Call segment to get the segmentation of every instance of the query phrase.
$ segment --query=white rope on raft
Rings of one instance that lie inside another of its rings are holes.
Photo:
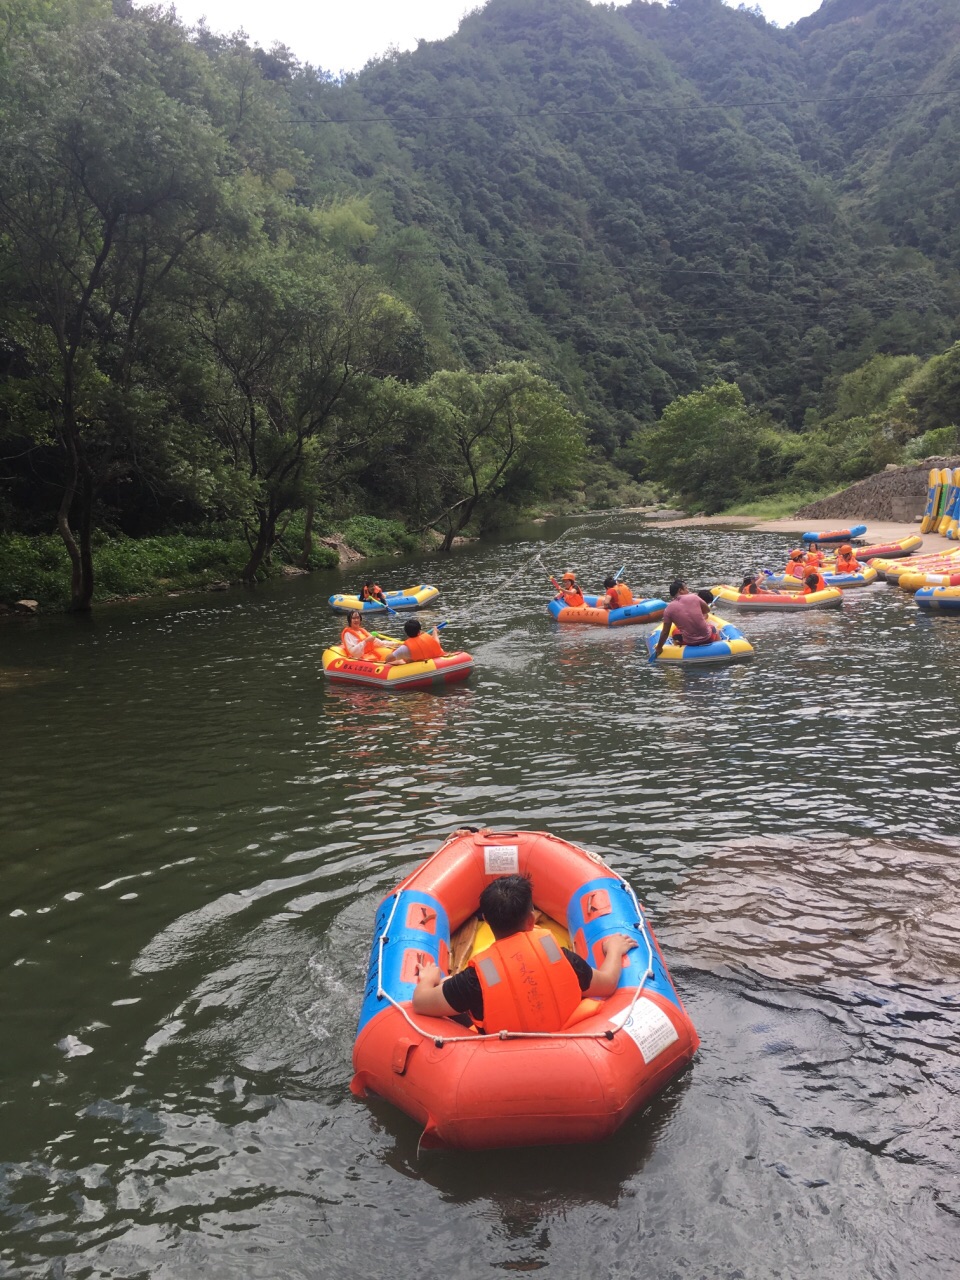
[[[439,1047],[448,1044],[462,1043],[480,1045],[493,1039],[508,1040],[519,1039],[610,1040],[626,1026],[649,978],[653,977],[653,950],[642,911],[633,889],[623,878],[618,876],[619,881],[627,891],[636,909],[638,927],[647,949],[646,969],[634,991],[633,997],[618,1026],[595,1032],[522,1032],[502,1031],[493,1035],[473,1035],[439,1036],[420,1027],[409,1012],[382,985],[384,943],[388,940],[392,923],[400,900],[400,893],[395,894],[392,908],[384,929],[378,939],[377,995],[398,1011],[411,1028],[424,1039],[431,1040]]]

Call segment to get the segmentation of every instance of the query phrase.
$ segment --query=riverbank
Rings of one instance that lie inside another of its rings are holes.
[[[785,547],[788,551],[803,533],[817,529],[817,525],[800,516],[758,521],[745,517],[719,515],[687,517],[655,522],[658,528],[716,527],[748,532],[776,533],[783,534]],[[923,536],[923,546],[918,550],[923,554],[944,550],[957,550],[958,543],[934,533],[920,534],[919,521],[868,521],[862,518],[835,519],[829,526],[821,524],[820,529],[852,527],[859,523],[867,523],[867,532],[862,538],[866,545],[894,542],[914,535]]]

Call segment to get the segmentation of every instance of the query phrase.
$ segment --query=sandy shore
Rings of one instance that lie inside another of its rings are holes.
[[[875,545],[888,543],[919,534],[919,522],[868,521],[864,519],[835,520],[828,526],[811,524],[810,520],[798,517],[761,521],[754,521],[746,517],[724,516],[702,516],[654,522],[659,526],[666,528],[701,527],[726,527],[758,532],[783,533],[786,550],[796,542],[800,534],[819,527],[823,531],[853,526],[860,523],[866,523],[865,543]],[[943,550],[957,550],[959,543],[932,533],[922,534],[923,545],[915,554],[925,554]]]

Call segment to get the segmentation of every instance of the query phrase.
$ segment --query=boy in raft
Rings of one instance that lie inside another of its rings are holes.
[[[673,629],[676,628],[675,643],[679,646],[696,646],[708,644],[720,639],[717,629],[708,619],[709,608],[707,602],[689,590],[681,579],[676,579],[670,584],[669,591],[670,600],[665,609],[659,638],[653,656],[658,658]]]
[[[561,580],[559,585],[559,592],[555,599],[563,600],[565,607],[576,608],[585,607],[585,600],[581,587],[577,584],[575,572],[567,571],[561,575]]]
[[[842,544],[839,549],[836,559],[834,572],[838,574],[859,574],[862,570],[854,550],[851,544]]]
[[[397,647],[386,661],[390,665],[422,661],[444,656],[445,652],[440,643],[435,629],[428,633],[423,634],[420,622],[416,619],[410,619],[404,623],[405,641]]]
[[[625,582],[617,582],[614,577],[609,576],[602,582],[606,593],[599,606],[609,610],[626,607],[634,602],[633,594]]]
[[[391,654],[392,646],[382,646],[374,636],[363,627],[361,615],[358,610],[353,610],[349,613],[346,627],[341,631],[341,645],[349,658],[377,662],[383,661]]]
[[[479,906],[495,937],[494,944],[474,957],[462,972],[446,979],[435,963],[421,966],[413,996],[413,1012],[433,1016],[467,1015],[482,1032],[517,1031],[556,1032],[563,1028],[584,997],[605,999],[617,989],[624,955],[637,944],[635,939],[620,933],[605,939],[605,960],[597,970],[573,951],[559,946],[550,931],[536,927],[531,881],[527,876],[515,874],[495,879],[480,893]]]
[[[386,605],[385,596],[380,586],[371,579],[364,582],[359,595],[359,599],[363,602],[370,600],[375,600],[382,604]]]
[[[828,589],[828,585],[821,573],[818,571],[808,573],[804,580],[805,584],[801,592],[802,595],[810,594]]]

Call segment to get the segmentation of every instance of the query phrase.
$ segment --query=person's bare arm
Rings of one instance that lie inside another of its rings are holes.
[[[418,976],[418,984],[414,990],[412,1003],[414,1012],[432,1016],[451,1016],[457,1012],[443,997],[442,988],[445,977],[437,965],[431,963],[421,967]]]
[[[600,967],[594,971],[591,983],[584,995],[591,998],[604,998],[613,994],[617,987],[622,967],[622,957],[637,945],[636,939],[624,934],[616,934],[605,939],[604,946],[605,959]]]

